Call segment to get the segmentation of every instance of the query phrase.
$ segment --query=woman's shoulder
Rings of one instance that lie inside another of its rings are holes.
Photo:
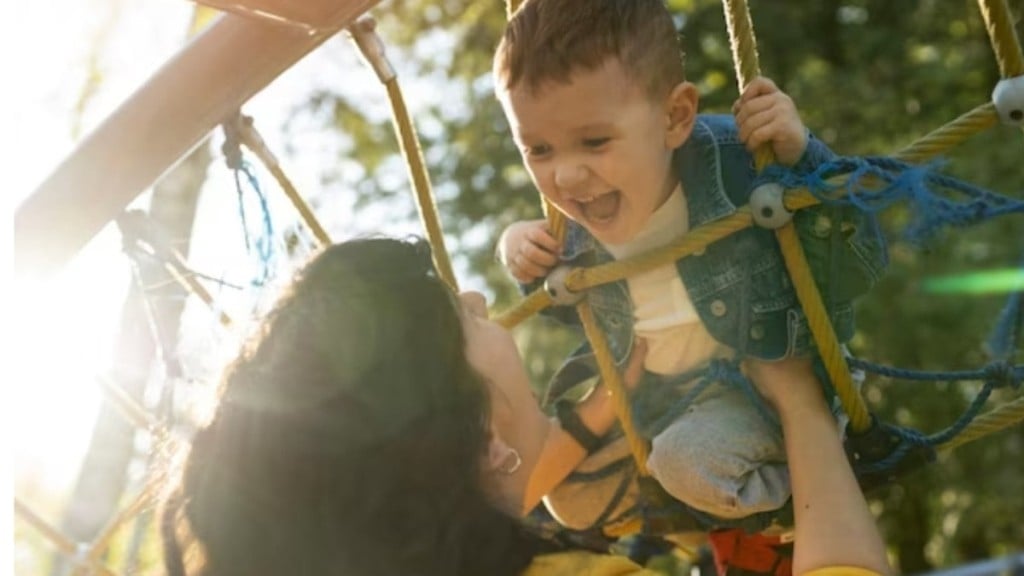
[[[541,555],[537,556],[521,576],[656,576],[656,574],[636,564],[623,556],[619,556],[582,551],[568,551]]]

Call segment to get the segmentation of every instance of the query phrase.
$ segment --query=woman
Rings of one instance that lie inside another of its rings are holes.
[[[331,246],[311,260],[263,323],[261,332],[227,372],[214,418],[196,434],[178,485],[166,500],[163,516],[166,565],[171,575],[350,574],[495,575],[644,574],[625,558],[562,550],[527,530],[518,520],[585,458],[586,451],[538,408],[511,334],[487,319],[485,302],[479,294],[453,295],[433,270],[427,244],[373,238]],[[780,407],[784,424],[801,434],[793,441],[794,457],[794,490],[802,490],[809,507],[797,510],[798,545],[795,564],[801,571],[840,563],[885,572],[874,548],[844,538],[840,543],[849,556],[828,556],[836,543],[807,528],[815,522],[843,520],[846,507],[854,512],[844,529],[881,544],[843,455],[834,426],[821,426],[829,414],[819,391],[808,384],[806,394],[763,392]],[[600,385],[576,411],[576,423],[599,437],[615,423],[609,398]],[[627,368],[626,383],[636,383],[642,364],[642,350]],[[856,498],[832,495],[846,472]],[[816,463],[822,449],[840,477]],[[825,555],[810,553],[820,542]]]

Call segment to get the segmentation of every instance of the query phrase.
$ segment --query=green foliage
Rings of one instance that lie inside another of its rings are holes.
[[[980,15],[974,2],[863,0],[822,0],[818,2],[754,2],[751,9],[759,46],[761,70],[794,97],[808,126],[840,154],[888,154],[988,100],[999,73]],[[506,16],[501,2],[393,0],[375,12],[391,58],[409,78],[437,80],[427,111],[417,116],[446,234],[471,275],[485,280],[501,309],[514,302],[516,292],[491,255],[498,232],[509,222],[541,214],[537,195],[524,172],[491,89],[490,58]],[[852,345],[857,356],[886,364],[927,369],[975,368],[987,362],[983,344],[1001,305],[1001,295],[975,296],[925,294],[919,286],[928,277],[1014,266],[1024,250],[1020,216],[966,230],[952,230],[922,248],[894,241],[890,274],[859,306],[859,332]],[[901,572],[916,572],[1006,553],[1024,547],[1024,427],[1017,427],[942,456],[939,462],[872,496]],[[699,87],[704,111],[727,112],[738,93],[721,4],[715,0],[673,0],[687,56],[687,76]],[[392,131],[386,120],[370,116],[343,95],[317,93],[312,105],[331,111],[332,125],[342,133],[343,153],[362,162],[367,174],[357,186],[359,197],[376,202],[407,190]],[[872,380],[865,389],[870,406],[885,420],[933,432],[951,423],[968,404],[972,384],[919,384]],[[952,153],[946,168],[954,174],[1005,194],[1019,195],[1024,186],[1020,165],[1020,135],[1006,127],[980,135]],[[573,339],[540,319],[519,331],[531,373],[540,381],[546,379]],[[906,213],[895,212],[885,219],[894,239]],[[1004,392],[989,402],[991,406],[1012,396]]]

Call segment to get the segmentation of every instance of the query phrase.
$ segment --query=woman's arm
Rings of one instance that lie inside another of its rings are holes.
[[[847,459],[836,422],[824,399],[820,384],[814,374],[809,360],[791,359],[772,363],[752,361],[745,365],[748,374],[765,397],[778,410],[782,424],[792,485],[795,522],[794,574],[802,574],[817,569],[840,566],[858,567],[884,574],[890,573],[883,541]]]
[[[567,432],[561,426],[555,417],[549,420],[547,437],[539,460],[530,478],[524,499],[524,512],[528,512],[540,502],[542,498],[563,481],[587,457],[587,451]],[[612,399],[605,385],[601,382],[586,399],[576,407],[576,412],[582,425],[596,436],[601,437],[608,433],[617,420]],[[638,338],[623,375],[623,382],[626,388],[632,390],[638,384],[643,374],[643,364],[646,354],[646,343]]]

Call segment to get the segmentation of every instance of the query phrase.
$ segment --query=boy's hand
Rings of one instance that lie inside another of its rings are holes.
[[[514,223],[505,229],[499,240],[497,254],[499,259],[517,282],[527,284],[539,278],[546,276],[559,261],[558,254],[560,247],[558,242],[549,231],[546,220],[528,220]]]
[[[763,144],[770,144],[778,163],[788,166],[794,166],[799,160],[807,147],[807,133],[794,103],[790,97],[782,91],[768,78],[758,77],[749,84],[733,107],[740,139],[752,153]]]

